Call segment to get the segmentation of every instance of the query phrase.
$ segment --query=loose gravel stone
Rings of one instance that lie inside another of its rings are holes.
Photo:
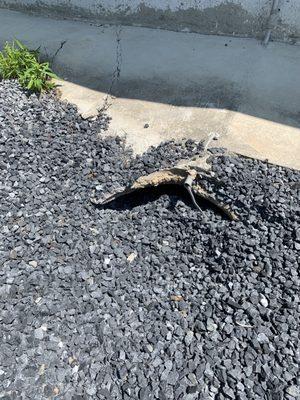
[[[83,120],[72,105],[60,102],[54,95],[27,95],[16,82],[1,81],[0,86],[0,309],[0,397],[7,399],[175,399],[299,399],[300,252],[299,172],[253,160],[229,156],[215,149],[212,168],[221,183],[204,179],[203,185],[239,215],[239,222],[230,222],[204,202],[205,221],[184,192],[168,188],[164,191],[150,191],[118,201],[105,208],[96,208],[88,201],[93,192],[100,194],[122,187],[142,175],[173,165],[179,160],[201,154],[203,146],[192,141],[181,143],[167,142],[135,158],[121,139],[102,135],[109,121],[102,115],[94,121]]]

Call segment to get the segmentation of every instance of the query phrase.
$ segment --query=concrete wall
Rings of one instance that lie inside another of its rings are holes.
[[[262,38],[267,27],[271,8],[273,0],[0,0],[0,7],[51,15],[63,18],[77,18],[90,19],[94,21],[108,23],[121,23],[127,25],[138,25],[164,28],[178,31],[183,30],[211,34],[221,34]],[[295,41],[300,37],[300,0],[279,0],[279,8],[273,37],[280,40]]]

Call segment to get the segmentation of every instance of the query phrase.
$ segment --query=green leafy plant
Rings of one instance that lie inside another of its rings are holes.
[[[21,86],[31,91],[40,92],[43,90],[48,91],[54,88],[56,84],[50,79],[57,77],[50,68],[49,62],[41,62],[39,50],[30,50],[18,40],[14,40],[12,44],[6,43],[2,52],[0,52],[0,76],[4,79],[18,79]]]

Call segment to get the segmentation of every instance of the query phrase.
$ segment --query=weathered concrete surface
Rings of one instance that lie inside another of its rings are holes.
[[[227,126],[231,117],[230,112],[224,109],[213,109],[197,107],[191,107],[177,106],[142,100],[123,98],[110,98],[110,106],[106,113],[112,118],[110,124],[108,134],[115,135],[126,136],[127,144],[132,147],[135,153],[142,153],[151,146],[156,146],[164,140],[187,138],[192,138],[196,140],[201,140],[206,138],[213,131],[224,135],[227,131]],[[58,81],[58,87],[62,99],[77,105],[79,110],[84,117],[91,117],[97,115],[98,110],[101,109],[105,101],[106,94],[64,81]],[[147,123],[149,128],[144,128]]]
[[[166,139],[189,137],[199,140],[205,138],[210,132],[217,132],[222,135],[218,145],[223,144],[236,151],[300,169],[300,117],[299,113],[300,95],[300,47],[272,42],[267,49],[255,40],[198,35],[132,27],[97,27],[79,22],[52,20],[5,10],[0,15],[0,44],[16,36],[32,47],[41,46],[41,50],[51,58],[62,42],[67,41],[54,60],[54,67],[61,77],[69,81],[61,89],[63,97],[79,105],[86,116],[92,115],[105,105],[112,118],[110,134],[126,134],[130,145],[138,152],[142,152],[149,146]],[[112,95],[106,96],[110,88]],[[145,124],[149,124],[149,128],[144,128]]]
[[[0,0],[0,6],[16,10],[21,10],[63,18],[80,18],[102,23],[119,23],[125,25],[133,25],[164,28],[178,31],[183,30],[208,34],[215,34],[263,38],[273,0],[167,0],[163,1],[157,0],[119,0],[115,1],[105,0]],[[280,0],[277,18],[273,38],[294,41],[300,37],[300,5],[299,0]]]
[[[107,135],[117,135],[126,137],[127,144],[132,147],[135,153],[142,153],[150,147],[159,145],[162,141],[174,139],[179,140],[186,138],[197,140],[205,140],[211,132],[217,132],[220,137],[217,141],[213,141],[209,147],[224,147],[231,151],[250,157],[256,158],[292,168],[300,169],[300,129],[238,112],[222,109],[210,109],[198,107],[183,107],[163,104],[134,99],[112,98],[111,105],[107,111],[108,115],[112,118]],[[105,101],[106,93],[101,93],[69,82],[57,81],[62,99],[77,105],[80,112],[86,117],[95,116]],[[145,128],[146,123],[149,127]]]

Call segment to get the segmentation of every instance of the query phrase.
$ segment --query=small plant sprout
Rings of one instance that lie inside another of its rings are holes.
[[[15,40],[11,43],[6,43],[2,52],[0,52],[0,77],[3,79],[17,79],[22,87],[28,90],[35,92],[48,91],[54,88],[55,84],[51,79],[57,77],[50,68],[49,62],[41,62],[39,49],[35,50],[31,50],[19,41]]]

